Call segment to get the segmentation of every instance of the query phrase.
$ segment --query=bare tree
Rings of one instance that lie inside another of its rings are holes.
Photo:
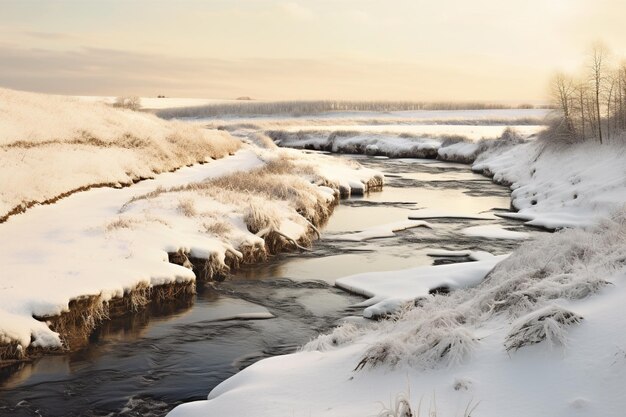
[[[605,86],[606,90],[606,111],[607,141],[610,141],[611,137],[611,132],[610,128],[611,122],[611,107],[613,96],[614,91],[616,83],[616,78],[613,74],[609,74],[606,78]]]
[[[552,93],[555,103],[561,112],[565,130],[565,133],[569,136],[574,136],[576,132],[572,118],[571,111],[574,94],[575,91],[572,79],[563,73],[558,73],[554,78],[552,84]]]
[[[135,111],[139,110],[141,107],[141,99],[137,96],[120,96],[115,99],[113,106],[116,107],[128,109]]]
[[[607,50],[602,43],[597,43],[592,47],[591,58],[591,79],[594,91],[595,115],[597,119],[597,128],[598,138],[601,144],[603,141],[602,134],[601,111],[600,112],[601,95],[603,88],[606,75],[605,73],[606,69],[606,63],[608,55]]]
[[[576,84],[575,89],[577,97],[578,103],[577,103],[581,126],[580,131],[580,135],[581,139],[585,139],[586,131],[585,112],[586,114],[586,102],[588,93],[588,89],[586,83],[581,81]]]
[[[619,104],[618,116],[617,119],[618,123],[618,127],[621,131],[626,129],[626,62],[622,62],[620,66],[617,71],[617,77],[618,83],[617,92]]]

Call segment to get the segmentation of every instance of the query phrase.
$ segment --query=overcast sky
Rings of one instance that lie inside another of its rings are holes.
[[[312,0],[302,1],[246,0],[84,0],[66,1],[44,0],[0,0],[0,86],[53,93],[91,95],[128,95],[230,98],[244,95],[268,99],[367,99],[533,101],[545,99],[549,77],[555,70],[571,70],[581,64],[590,45],[600,39],[617,55],[626,54],[626,0]]]

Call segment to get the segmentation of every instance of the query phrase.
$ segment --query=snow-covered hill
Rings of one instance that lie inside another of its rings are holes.
[[[38,202],[45,202],[80,189],[106,184],[128,184],[140,178],[151,177],[158,173],[171,170],[194,163],[222,157],[237,150],[241,143],[224,132],[203,129],[193,124],[162,120],[151,114],[113,108],[105,104],[82,102],[71,97],[55,96],[0,89],[0,221],[12,212],[19,212],[24,208]]]

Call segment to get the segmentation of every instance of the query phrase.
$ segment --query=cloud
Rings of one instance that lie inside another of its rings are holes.
[[[33,38],[39,40],[67,40],[78,39],[78,36],[73,34],[57,32],[52,32],[30,31],[24,31],[20,33],[26,37]]]
[[[521,99],[526,100],[539,98],[543,87],[539,89],[532,85],[539,77],[525,69],[520,73],[495,68],[490,72],[469,72],[453,67],[447,68],[437,65],[430,66],[361,59],[311,59],[273,58],[222,59],[210,58],[185,58],[120,50],[85,47],[72,51],[62,51],[51,49],[29,49],[0,44],[0,54],[3,58],[3,64],[0,68],[0,85],[11,88],[74,95],[112,95],[135,94],[147,96],[162,94],[170,96],[218,98],[230,98],[244,95],[269,99],[318,99],[327,98],[350,99],[467,100]]]

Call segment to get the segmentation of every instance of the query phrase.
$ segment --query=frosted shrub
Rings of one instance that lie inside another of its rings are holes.
[[[336,328],[329,334],[322,335],[313,340],[305,345],[302,349],[306,351],[324,351],[343,345],[352,341],[361,333],[360,329],[353,324],[348,323]]]
[[[378,413],[377,417],[419,417],[419,414],[415,415],[411,407],[409,398],[411,394],[400,393],[396,395],[396,396],[392,404],[388,407],[383,405],[382,410]]]
[[[523,317],[514,325],[506,336],[505,344],[506,350],[516,350],[524,346],[539,343],[546,340],[552,345],[565,345],[566,337],[565,327],[570,325],[579,323],[583,318],[559,306],[551,305],[533,312]]]

